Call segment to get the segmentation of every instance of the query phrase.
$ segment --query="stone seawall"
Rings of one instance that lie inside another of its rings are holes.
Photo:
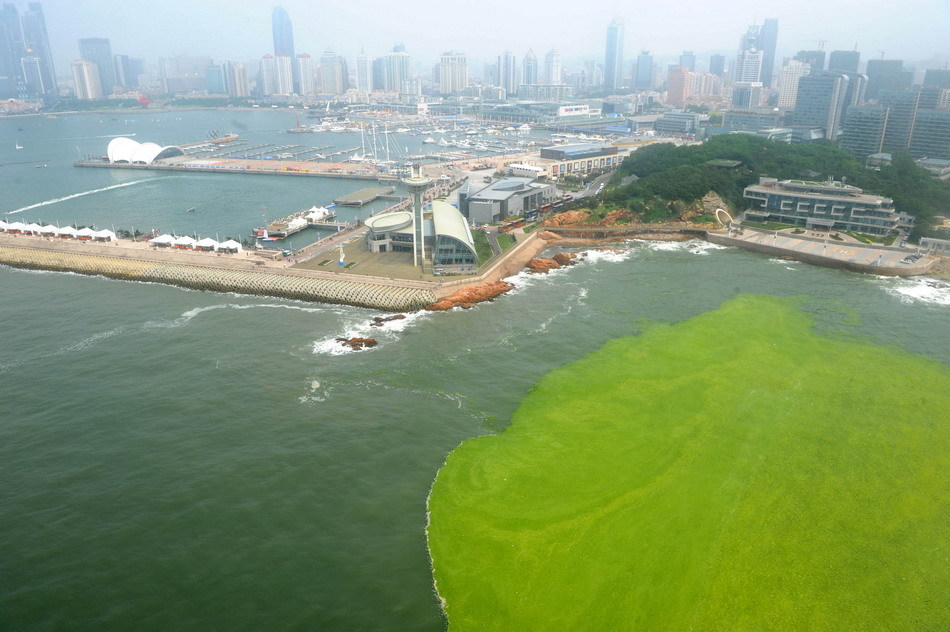
[[[170,263],[41,249],[0,246],[0,263],[16,267],[72,272],[126,280],[161,283],[200,290],[270,296],[289,299],[351,305],[396,312],[417,310],[438,300],[430,290],[352,281],[279,274],[274,272]]]

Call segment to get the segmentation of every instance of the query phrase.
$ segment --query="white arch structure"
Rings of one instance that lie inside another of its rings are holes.
[[[157,159],[184,155],[184,151],[178,146],[167,146],[163,147],[153,142],[140,143],[128,137],[117,137],[110,141],[107,148],[107,157],[110,163],[123,163],[151,165]]]

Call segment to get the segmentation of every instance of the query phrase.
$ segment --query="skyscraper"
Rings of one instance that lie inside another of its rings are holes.
[[[794,109],[797,97],[798,85],[801,78],[809,74],[810,70],[810,64],[796,60],[789,60],[780,70],[778,88],[779,92],[777,105],[781,108],[790,109]]]
[[[841,139],[841,146],[856,153],[859,158],[865,159],[870,155],[882,152],[884,132],[886,128],[889,109],[878,105],[858,106],[848,108],[845,118],[843,133]]]
[[[561,55],[556,50],[552,49],[545,54],[545,60],[543,82],[546,85],[560,85],[562,81]]]
[[[522,67],[522,84],[529,85],[534,85],[538,83],[538,60],[532,49],[529,49],[523,58]]]
[[[18,86],[23,84],[24,80],[20,59],[24,53],[23,40],[19,15],[15,6],[11,3],[4,3],[0,12],[0,98],[14,98],[18,96]]]
[[[822,50],[801,50],[795,55],[794,59],[807,63],[809,63],[812,68],[817,71],[825,69],[825,52]]]
[[[852,73],[857,73],[860,59],[860,52],[855,50],[853,51],[845,51],[837,50],[831,52],[829,56],[828,71],[838,71]]]
[[[910,87],[913,79],[913,72],[903,70],[903,60],[870,59],[867,64],[866,72],[868,79],[868,87],[866,93],[867,99],[876,99],[882,90],[895,90],[906,89]]]
[[[110,41],[106,38],[84,38],[79,40],[80,58],[95,63],[100,86],[99,93],[103,98],[113,94],[113,89],[116,84],[116,79]]]
[[[302,96],[312,96],[316,93],[314,75],[313,61],[311,55],[305,53],[297,55],[296,62],[296,70],[299,77],[300,85],[297,93]]]
[[[668,81],[667,102],[674,107],[685,107],[688,98],[690,94],[691,81],[690,72],[688,68],[684,66],[678,66],[670,69],[668,77]]]
[[[99,99],[103,96],[100,91],[101,82],[98,76],[98,70],[97,66],[94,62],[85,60],[78,60],[71,63],[76,98],[83,100],[92,100]]]
[[[778,20],[774,18],[765,19],[759,31],[758,43],[757,47],[761,50],[763,54],[760,80],[766,88],[770,87],[772,82],[775,64],[775,56],[777,44],[778,28]]]
[[[794,118],[794,125],[799,126],[820,127],[824,129],[824,138],[836,141],[842,123],[846,105],[846,95],[850,78],[844,73],[818,70],[799,79]]]
[[[36,63],[44,89],[43,93],[35,92],[34,96],[43,96],[46,103],[55,102],[57,94],[56,78],[43,11],[41,3],[31,1],[28,5],[28,10],[23,13],[21,20],[23,32],[23,41],[26,54],[37,59]]]
[[[694,51],[684,51],[679,58],[679,67],[685,68],[690,71],[695,73],[696,67],[696,57]]]
[[[411,62],[411,58],[409,53],[407,53],[403,44],[396,44],[391,52],[387,53],[384,64],[385,76],[385,82],[384,89],[397,92],[402,90],[403,82],[412,79]]]
[[[710,56],[709,69],[709,73],[721,77],[725,75],[725,56],[720,54],[714,54]]]
[[[272,25],[274,48],[274,56],[277,57],[283,55],[292,60],[296,58],[294,47],[293,28],[292,23],[286,10],[281,7],[275,7],[272,14]],[[293,64],[292,75],[293,92],[298,92],[300,84],[299,70]]]
[[[760,82],[763,56],[763,51],[753,48],[750,49],[740,50],[737,57],[733,78],[735,82]]]
[[[607,31],[605,60],[604,67],[604,88],[608,94],[617,92],[623,86],[623,59],[624,25],[622,18],[615,17],[609,25]]]
[[[369,93],[374,90],[372,60],[362,50],[360,54],[356,56],[356,89],[361,92]]]
[[[633,87],[637,90],[649,90],[653,88],[654,73],[653,62],[653,58],[649,50],[643,50],[637,57]]]
[[[516,59],[511,50],[505,50],[503,54],[498,57],[498,85],[505,90],[508,96],[512,96],[516,93],[518,84],[516,76]]]

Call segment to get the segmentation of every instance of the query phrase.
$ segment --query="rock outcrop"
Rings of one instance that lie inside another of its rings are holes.
[[[367,348],[375,347],[378,341],[374,338],[352,337],[354,338],[337,338],[336,340],[343,345],[348,347],[355,351],[358,351]]]
[[[526,268],[535,273],[546,273],[550,270],[577,263],[573,260],[577,257],[575,253],[559,253],[550,258],[543,258],[537,257],[532,259],[526,264]]]
[[[372,322],[369,323],[370,326],[377,327],[381,327],[384,323],[396,320],[406,319],[405,315],[401,314],[396,314],[387,317],[377,316],[373,318]]]
[[[510,283],[503,281],[496,281],[458,290],[451,295],[425,307],[425,309],[435,311],[443,311],[458,307],[469,308],[480,302],[490,300],[501,294],[511,290],[514,286]]]

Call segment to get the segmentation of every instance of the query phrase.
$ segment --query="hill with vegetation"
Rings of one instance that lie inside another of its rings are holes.
[[[791,145],[745,134],[721,135],[699,145],[681,146],[665,143],[649,145],[634,152],[623,161],[603,196],[600,212],[605,213],[624,208],[638,221],[659,222],[679,219],[683,206],[696,205],[711,191],[719,195],[734,212],[740,212],[748,206],[742,195],[744,187],[757,183],[760,176],[788,179],[823,180],[830,178],[843,180],[868,192],[892,198],[896,209],[917,216],[916,236],[934,234],[933,218],[950,209],[950,182],[936,179],[916,164],[908,154],[895,154],[892,164],[878,170],[868,169],[850,152],[830,144]],[[624,186],[619,184],[630,175],[638,176],[637,180]],[[724,167],[726,161],[739,164]]]

